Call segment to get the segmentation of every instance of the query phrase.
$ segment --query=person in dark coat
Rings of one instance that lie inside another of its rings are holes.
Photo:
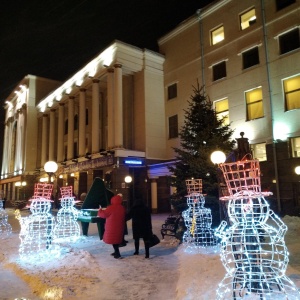
[[[122,203],[122,198],[119,194],[111,198],[111,204],[105,209],[100,208],[98,212],[98,216],[106,219],[103,240],[105,243],[113,245],[114,251],[112,254],[115,258],[121,258],[120,252],[119,250],[119,246],[122,242],[124,237],[125,221],[126,211]]]
[[[135,245],[135,250],[134,255],[139,255],[139,242],[140,238],[143,238],[145,249],[145,258],[149,258],[149,242],[152,235],[152,229],[151,214],[150,209],[146,206],[142,200],[137,199],[134,204],[126,216],[126,220],[132,219],[132,227],[133,237]]]

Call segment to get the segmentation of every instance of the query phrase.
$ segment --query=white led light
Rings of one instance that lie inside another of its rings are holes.
[[[222,221],[216,233],[221,239],[221,260],[227,272],[218,287],[217,292],[217,299],[255,299],[281,299],[300,299],[300,295],[298,290],[294,284],[285,274],[288,263],[288,252],[284,240],[287,227],[282,221],[270,208],[261,191],[260,182],[260,169],[258,160],[252,160],[248,161],[239,161],[235,163],[221,164],[220,167],[222,169],[228,190],[230,196],[221,199],[228,201],[228,214],[231,224],[227,224],[226,221]]]
[[[62,208],[58,211],[56,219],[57,222],[54,228],[53,234],[53,238],[55,242],[70,241],[75,241],[79,238],[80,234],[80,229],[79,225],[76,220],[78,216],[79,211],[74,207],[75,199],[72,194],[72,186],[68,186],[66,187],[61,187],[61,192],[62,196],[61,201],[61,206]]]
[[[202,179],[193,179],[191,180],[186,180],[187,189],[188,193],[187,198],[188,210],[183,211],[182,215],[184,219],[185,225],[187,229],[183,236],[183,241],[185,248],[185,252],[192,252],[196,249],[201,251],[199,252],[215,252],[218,250],[217,243],[217,238],[214,234],[214,232],[211,228],[212,221],[211,210],[204,207],[205,199],[202,194]]]
[[[0,238],[3,239],[11,235],[12,231],[12,227],[11,226],[8,222],[8,215],[4,209],[3,208],[3,202],[4,201],[0,200]]]

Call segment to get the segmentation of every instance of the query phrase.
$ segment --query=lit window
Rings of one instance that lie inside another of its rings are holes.
[[[298,76],[284,80],[283,83],[284,92],[285,104],[285,110],[287,111],[300,108],[300,75],[298,75]]]
[[[217,64],[212,67],[213,75],[213,81],[215,81],[223,78],[226,77],[226,63],[225,61],[221,61],[223,62]]]
[[[176,83],[169,86],[168,87],[168,100],[172,99],[177,97],[177,84]]]
[[[262,93],[262,89],[261,87],[252,90],[245,93],[246,104],[247,108],[247,121],[252,120],[263,117],[264,115],[263,104]]]
[[[292,155],[292,157],[300,157],[300,137],[295,137],[297,138],[292,138],[290,139],[291,143]]]
[[[300,48],[300,43],[299,28],[296,28],[292,30],[279,36],[279,48],[280,54],[284,54],[286,53],[294,50]]]
[[[214,45],[224,40],[225,36],[224,35],[224,26],[221,26],[216,29],[211,31],[211,41],[212,45]]]
[[[296,0],[276,0],[276,6],[277,10],[280,10],[296,2]]]
[[[217,117],[219,120],[223,119],[224,121],[224,125],[229,125],[229,115],[228,104],[228,100],[227,98],[222,100],[216,101],[214,102],[215,106],[215,109]]]
[[[266,151],[266,143],[259,143],[257,144],[252,144],[251,146],[252,154],[254,159],[258,159],[260,161],[265,161],[267,160]]]
[[[241,29],[243,30],[247,28],[256,23],[256,17],[255,10],[254,8],[240,15],[240,19]]]
[[[259,56],[258,47],[255,47],[251,49],[242,53],[243,65],[243,69],[246,69],[252,66],[259,64]]]
[[[176,115],[169,117],[169,136],[170,140],[172,138],[177,138],[178,136],[178,116]]]

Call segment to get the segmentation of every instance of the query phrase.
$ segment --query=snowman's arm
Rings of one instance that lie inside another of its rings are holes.
[[[279,217],[271,210],[270,209],[270,213],[269,218],[275,223],[277,228],[274,229],[277,231],[276,237],[278,238],[282,238],[286,233],[288,228],[287,227]]]
[[[223,220],[215,231],[215,235],[220,238],[223,239],[226,235],[225,229],[227,225],[227,222]]]

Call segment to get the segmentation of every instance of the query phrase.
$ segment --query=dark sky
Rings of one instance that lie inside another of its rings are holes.
[[[2,0],[0,14],[0,107],[1,111],[5,99],[24,76],[30,74],[63,81],[73,74],[116,39],[143,48],[158,51],[157,39],[171,30],[182,21],[196,13],[196,10],[208,4],[211,0],[127,0],[8,0]]]

